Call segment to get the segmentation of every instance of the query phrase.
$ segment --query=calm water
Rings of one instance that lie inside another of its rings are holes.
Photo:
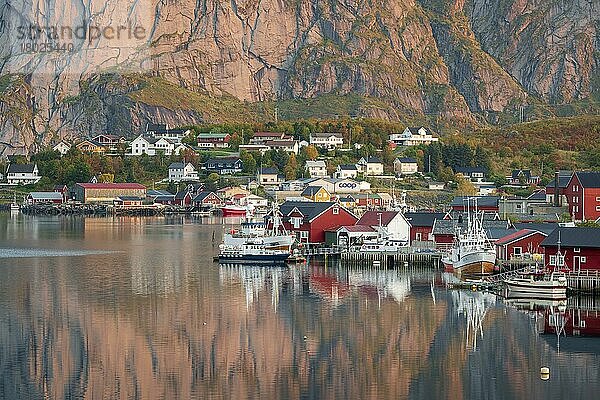
[[[217,242],[226,228],[219,220],[153,219],[37,218],[0,214],[0,399],[80,398],[97,399],[257,398],[266,399],[401,399],[594,399],[600,392],[600,338],[570,336],[592,332],[600,319],[595,299],[571,299],[567,307],[555,305],[510,304],[490,294],[446,290],[441,274],[416,268],[409,271],[350,270],[335,266],[275,268],[244,268],[212,264],[214,231]],[[541,365],[551,368],[550,380],[541,381],[539,373]],[[557,337],[554,326],[563,327],[568,336]]]

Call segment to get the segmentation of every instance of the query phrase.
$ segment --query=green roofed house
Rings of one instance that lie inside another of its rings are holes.
[[[231,135],[226,133],[200,133],[197,138],[197,146],[202,149],[223,148],[228,148]]]

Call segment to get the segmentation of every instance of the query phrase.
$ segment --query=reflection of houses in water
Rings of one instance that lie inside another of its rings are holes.
[[[453,304],[453,308],[459,316],[464,316],[466,323],[466,327],[465,336],[467,349],[475,351],[477,348],[478,335],[483,339],[483,323],[488,310],[496,304],[496,297],[494,294],[482,292],[472,292],[461,290],[453,290],[451,294]]]
[[[302,279],[300,270],[283,267],[271,267],[232,264],[219,264],[219,280],[222,285],[239,282],[243,285],[245,291],[246,303],[248,309],[258,298],[261,292],[270,289],[272,307],[277,310],[282,291],[286,283],[291,282],[295,293],[301,292]]]

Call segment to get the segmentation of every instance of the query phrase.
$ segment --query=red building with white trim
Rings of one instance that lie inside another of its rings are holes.
[[[444,219],[446,214],[435,212],[406,212],[404,215],[410,225],[410,242],[417,241],[426,241],[433,240],[432,232],[434,223],[435,223],[436,219]],[[449,242],[452,243],[452,237]]]
[[[522,229],[499,239],[495,242],[497,258],[501,260],[509,260],[512,258],[518,258],[523,256],[523,254],[539,254],[543,253],[543,249],[541,246],[542,241],[548,236],[547,234],[539,231],[527,229]]]
[[[552,269],[568,269],[574,272],[578,272],[586,270],[600,270],[600,228],[578,227],[560,227],[555,230],[545,239],[541,242],[545,255],[545,265]],[[560,250],[561,256],[558,255],[558,250],[560,240]]]
[[[592,220],[597,220],[600,216],[600,172],[575,172],[571,178],[566,188],[565,192],[569,206],[569,212],[577,221]]]
[[[343,207],[334,202],[305,202],[287,201],[281,205],[279,210],[282,220],[283,225],[288,231],[296,234],[299,241],[305,243],[325,243],[325,231],[340,226],[354,225],[359,219]]]

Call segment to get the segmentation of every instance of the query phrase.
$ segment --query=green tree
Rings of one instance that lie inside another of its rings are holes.
[[[244,150],[243,149],[240,153],[240,158],[242,162],[243,166],[243,172],[247,174],[254,174],[256,171],[256,160],[255,160],[253,155],[250,153]]]

